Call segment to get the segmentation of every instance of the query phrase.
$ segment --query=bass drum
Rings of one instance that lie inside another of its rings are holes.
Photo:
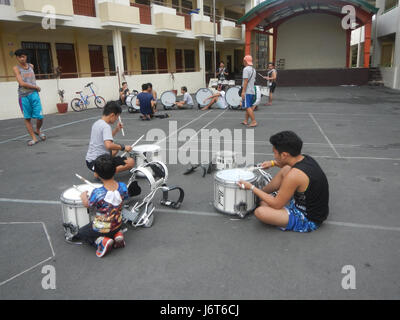
[[[198,104],[198,107],[199,109],[207,105],[210,101],[209,99],[213,94],[211,90],[207,88],[202,88],[198,90],[195,95],[195,98]],[[206,102],[203,102],[207,99],[208,99]]]
[[[235,86],[230,88],[226,91],[225,98],[226,102],[231,109],[236,109],[240,108],[240,105],[242,100],[240,96],[239,95],[240,86]]]
[[[162,93],[160,99],[163,106],[165,110],[168,110],[172,108],[176,103],[176,96],[174,92],[172,91],[167,91]]]
[[[126,98],[125,102],[128,107],[128,112],[131,113],[135,113],[140,111],[140,106],[137,106],[136,103],[136,99],[138,92],[139,91],[133,90],[131,94]]]

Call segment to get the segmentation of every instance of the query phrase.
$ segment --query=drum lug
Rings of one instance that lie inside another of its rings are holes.
[[[235,210],[237,213],[239,217],[243,219],[245,216],[247,212],[247,204],[244,202],[240,202],[239,204],[235,205]]]

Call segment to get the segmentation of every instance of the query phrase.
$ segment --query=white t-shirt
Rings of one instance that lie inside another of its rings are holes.
[[[220,92],[219,90],[220,96],[218,98],[217,103],[219,107],[224,109],[225,107],[226,109],[227,105],[225,98],[225,91],[221,90]]]
[[[248,79],[248,82],[246,90],[246,94],[255,94],[254,87],[254,85],[256,77],[256,71],[252,66],[248,66],[243,69],[243,76],[242,87],[244,83],[244,79]]]
[[[189,105],[193,105],[193,103],[194,105],[193,100],[190,94],[186,92],[184,95],[183,100],[185,103],[185,104]]]
[[[91,132],[89,147],[87,152],[86,159],[89,162],[96,160],[100,155],[106,154],[110,154],[110,151],[104,146],[104,141],[109,140],[113,141],[112,130],[111,126],[102,119],[99,119],[93,124]]]

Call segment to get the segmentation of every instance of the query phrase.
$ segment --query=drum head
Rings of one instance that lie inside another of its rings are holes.
[[[126,98],[125,102],[128,107],[132,107],[133,109],[138,110],[140,109],[140,106],[137,106],[136,103],[136,94],[131,94]]]
[[[153,144],[147,144],[143,145],[139,145],[132,148],[132,152],[136,152],[140,153],[147,152],[153,152],[158,151],[162,148],[160,146]]]
[[[176,96],[174,92],[172,91],[167,91],[162,93],[160,99],[163,106],[168,107],[172,107],[176,102]]]
[[[235,183],[241,180],[250,181],[255,179],[256,177],[254,173],[250,171],[242,169],[237,168],[235,169],[230,169],[221,171],[217,173],[216,173],[215,177],[218,179],[227,183]]]
[[[205,99],[210,98],[213,94],[211,90],[207,88],[201,88],[203,89],[199,89],[196,93],[195,98],[198,104],[202,106],[206,106],[210,101],[211,100],[206,100],[208,101],[204,102]]]
[[[241,98],[238,93],[239,93],[240,86],[236,86],[228,89],[225,95],[225,99],[228,105],[232,107],[237,107],[239,106],[241,102]]]
[[[82,203],[81,199],[80,197],[82,192],[88,191],[89,195],[93,191],[93,187],[87,184],[80,184],[82,185],[77,185],[80,191],[77,190],[73,187],[70,188],[64,191],[61,196],[61,200],[62,202],[71,203]],[[101,187],[102,185],[103,184],[93,183],[93,185],[97,188]]]

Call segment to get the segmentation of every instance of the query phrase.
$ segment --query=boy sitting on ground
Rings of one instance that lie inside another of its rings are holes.
[[[137,95],[137,97],[136,102],[138,106],[140,106],[141,119],[144,120],[150,120],[154,113],[154,110],[156,102],[151,92],[151,88],[147,83],[142,85],[142,92]]]
[[[217,88],[218,92],[214,94],[208,98],[203,102],[205,102],[210,99],[211,100],[208,105],[207,105],[200,110],[203,110],[201,111],[209,109],[215,102],[219,109],[225,109],[227,108],[227,104],[225,99],[225,95],[224,86],[221,84],[219,84]]]
[[[188,91],[186,86],[182,86],[184,87],[181,87],[181,92],[183,95],[183,100],[176,103],[176,105],[179,109],[184,108],[193,108],[194,106],[193,100],[191,96],[187,91]]]
[[[115,181],[114,177],[116,170],[116,166],[113,158],[109,155],[101,155],[95,161],[94,167],[96,177],[102,180],[103,186],[99,188],[94,189],[89,198],[87,190],[81,194],[82,203],[87,208],[92,208],[96,210],[94,221],[79,229],[78,233],[73,240],[82,240],[97,248],[96,253],[97,257],[102,257],[113,248],[120,248],[125,247],[125,243],[123,234],[121,230],[122,220],[122,212],[123,201],[129,197],[127,187],[125,183]]]

